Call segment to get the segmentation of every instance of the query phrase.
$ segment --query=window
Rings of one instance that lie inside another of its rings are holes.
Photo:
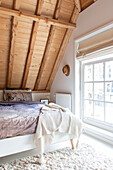
[[[113,132],[113,56],[112,58],[100,60],[92,60],[81,61],[81,76],[82,80],[81,89],[82,91],[81,96],[81,109],[83,120],[84,122],[94,126],[99,127],[106,130]]]

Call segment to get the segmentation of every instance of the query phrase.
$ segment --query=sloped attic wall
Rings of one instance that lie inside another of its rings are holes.
[[[95,1],[89,0],[36,0],[0,0],[0,89],[4,89],[5,87],[20,88],[30,88],[34,90],[50,90],[50,88],[54,79],[64,53],[73,30],[76,26],[75,24],[78,17],[80,11],[90,5]]]
[[[72,109],[73,113],[78,114],[80,114],[75,112],[75,107],[78,107],[75,105],[75,101],[76,101],[79,99],[74,97],[76,97],[75,90],[75,49],[75,39],[84,35],[86,35],[96,29],[111,22],[113,22],[113,1],[111,0],[105,1],[107,0],[100,0],[98,1],[82,12],[81,12],[77,21],[77,29],[73,31],[73,32],[66,50],[64,56],[62,60],[55,78],[51,87],[51,100],[55,102],[55,93],[58,92],[62,92],[71,93],[72,95]],[[69,64],[71,68],[70,70],[70,74],[67,78],[62,72],[62,67],[67,63]]]

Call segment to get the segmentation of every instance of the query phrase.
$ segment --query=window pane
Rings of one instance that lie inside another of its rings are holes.
[[[85,74],[84,79],[86,81],[92,81],[93,79],[93,65],[85,65],[85,71],[84,69],[85,73],[83,74]]]
[[[113,123],[113,104],[106,103],[105,107],[106,121],[106,122]]]
[[[102,63],[98,63],[100,64],[94,64],[94,81],[103,81],[104,80],[104,76],[103,72],[104,64]]]
[[[105,83],[105,100],[108,101],[113,102],[113,82],[109,82]]]
[[[113,61],[108,61],[110,62],[106,62],[105,65],[105,80],[113,80]]]
[[[93,83],[85,83],[84,94],[85,99],[93,99]]]
[[[100,120],[102,120],[103,122],[104,118],[104,106],[103,102],[99,102],[95,101],[94,104],[94,118]]]
[[[104,83],[94,83],[94,99],[96,100],[103,101],[104,99]]]
[[[85,117],[92,117],[93,115],[93,101],[87,100],[85,100],[84,103],[84,113]]]

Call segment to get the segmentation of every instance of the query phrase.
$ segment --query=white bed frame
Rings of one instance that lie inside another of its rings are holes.
[[[33,149],[37,148],[36,147],[36,145],[34,143],[34,134],[29,134],[31,135],[26,135],[13,137],[9,138],[3,139],[0,140],[0,157],[2,157],[10,155],[21,152]],[[73,140],[74,136],[66,134],[57,133],[56,132],[55,137],[52,143],[52,144],[59,143],[64,141],[69,140],[71,141],[72,149],[74,149],[74,145]],[[38,151],[37,152],[38,154]]]
[[[29,134],[31,135],[26,135],[13,137],[9,138],[3,139],[0,140],[0,157],[2,157],[17,153],[33,149],[37,148],[36,147],[36,145],[34,143],[34,134]],[[56,96],[56,98],[57,104],[61,104],[60,105],[65,107],[65,106],[70,108],[71,111],[71,94],[59,93],[61,94],[57,93]],[[70,140],[71,141],[72,149],[74,149],[74,141],[73,143],[74,136],[67,134],[55,133],[55,137],[52,143],[53,144],[63,142],[67,140]],[[63,104],[64,103],[65,104],[67,105],[63,105]],[[37,149],[37,153],[39,153],[38,151]],[[64,101],[63,102],[62,104],[62,102],[60,101]],[[61,99],[62,97],[62,100],[60,100]]]

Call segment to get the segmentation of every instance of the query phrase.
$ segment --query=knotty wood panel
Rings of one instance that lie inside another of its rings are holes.
[[[26,69],[27,75],[25,78],[25,87],[29,87],[33,89],[38,76],[37,77],[38,73],[41,73],[39,77],[39,83],[36,89],[41,89],[45,90],[50,88],[55,76],[61,60],[65,51],[67,45],[73,29],[65,29],[75,27],[75,25],[69,25],[69,21],[75,23],[74,16],[77,20],[78,13],[74,13],[73,17],[71,17],[75,4],[79,10],[80,13],[80,6],[82,11],[94,2],[94,0],[42,0],[39,2],[43,2],[42,11],[37,13],[37,15],[41,13],[41,17],[35,16],[37,7],[36,8],[38,0],[0,0],[0,7],[1,5],[0,12],[0,89],[6,88],[6,75],[8,70],[9,77],[8,81],[11,88],[12,87],[20,88],[21,86],[25,71]],[[28,53],[31,57],[26,68],[26,62],[28,58]],[[61,6],[56,9],[57,3],[62,1]],[[31,37],[35,42],[30,44]],[[36,20],[35,25],[39,26],[35,27],[32,25]],[[10,16],[14,16],[13,23]],[[16,6],[14,8],[14,2],[16,2]],[[10,57],[8,63],[8,53]],[[56,16],[53,14],[56,10]],[[51,27],[51,24],[56,25]],[[10,9],[17,9],[15,10],[8,10]],[[11,21],[13,26],[11,28]],[[21,11],[15,11],[19,9]],[[48,16],[48,19],[44,18]],[[40,72],[40,68],[43,70]],[[55,17],[56,19],[51,20]],[[41,23],[40,19],[42,19]],[[21,15],[21,17],[18,16]],[[40,23],[38,24],[36,22]]]
[[[48,2],[45,0],[44,1],[42,12],[42,15],[47,16],[52,18],[53,16],[54,11],[57,0],[48,1]],[[54,2],[53,3],[53,1],[54,1]]]
[[[26,62],[23,76],[22,85],[21,87],[24,88],[26,87],[27,82],[29,74],[30,69],[33,56],[34,48],[36,41],[37,34],[39,25],[39,22],[33,22],[32,30],[30,40],[28,51]],[[40,15],[42,11],[44,1],[42,0],[38,0],[40,1],[37,1],[35,13],[36,15]],[[43,50],[42,53],[43,55]]]
[[[15,48],[16,37],[18,30],[18,21],[17,17],[13,16],[12,18],[11,27],[10,44],[9,51],[8,62],[8,66],[7,77],[7,81],[6,83],[7,87],[11,87],[12,76],[13,72],[13,66],[14,62]],[[14,0],[13,5],[13,9],[19,10],[20,8],[20,0]]]
[[[85,9],[93,3],[94,3],[94,0],[80,0],[81,8],[83,11]]]
[[[12,9],[13,7],[13,0],[1,0],[1,6],[4,7]]]
[[[38,0],[21,0],[21,6],[20,10],[23,12],[28,12],[26,13],[34,14],[36,9],[37,1]]]
[[[22,27],[22,25],[23,21],[25,26],[25,22],[24,19],[20,19],[22,20],[19,20],[19,24],[18,29],[19,35],[18,33],[16,38],[15,45],[15,49],[14,64],[15,67],[13,69],[12,79],[11,83],[11,87],[20,88],[21,86],[21,84],[23,76],[24,71],[25,63],[27,56],[28,47],[29,43],[30,37],[32,27],[32,23],[34,22],[28,20],[29,24],[28,28],[24,27]],[[27,34],[27,37],[26,34],[25,35],[24,37],[23,35],[24,33],[28,33]],[[16,82],[15,84],[15,80],[16,78]],[[17,69],[18,67],[18,71]]]
[[[63,39],[62,42],[58,55],[54,64],[53,68],[51,72],[51,74],[48,81],[46,88],[46,89],[50,89],[52,84],[57,72],[58,68],[63,57],[64,53],[69,41],[70,37],[72,33],[72,29],[67,29],[66,31]],[[72,22],[76,22],[77,18],[78,18],[79,12],[78,8],[75,6],[74,7],[73,12],[71,17],[70,20]]]
[[[36,81],[37,75],[38,72],[40,67],[44,52],[48,36],[50,27],[51,26],[43,23],[40,23],[38,29],[37,33],[37,37],[34,49],[32,61],[31,66],[29,70],[29,74],[27,82],[26,87],[31,87],[29,88],[33,89],[35,81]],[[40,46],[40,42],[42,42],[42,47]],[[31,78],[32,80],[33,83],[31,83]],[[55,8],[55,4],[53,7]],[[36,62],[37,64],[34,63]]]
[[[47,88],[46,87],[47,83],[50,76],[51,72],[52,69],[57,56],[59,51],[60,45],[61,47],[62,40],[64,36],[66,29],[59,29],[61,28],[57,29],[56,27],[55,32],[51,43],[51,47],[48,53],[47,59],[46,60],[46,64],[44,68],[42,76],[40,78],[40,82],[38,88],[39,90]],[[60,37],[61,38],[57,39],[58,36],[56,35],[60,35]]]
[[[9,49],[8,51],[9,47],[10,33],[11,21],[11,17],[7,18],[0,17],[0,88],[4,88],[6,85],[7,68],[7,64]]]
[[[65,0],[67,1],[63,1],[61,7],[59,19],[62,20],[69,21],[72,14],[73,9],[75,5],[74,2],[73,2],[69,0]]]
[[[39,84],[40,86],[42,75],[43,77],[43,72],[45,72],[45,68],[47,64],[49,51],[51,47],[52,41],[55,34],[55,30],[56,28],[55,26],[51,26],[49,32],[48,38],[46,43],[46,47],[44,53],[44,54],[40,68],[39,73],[38,73],[34,88],[35,89],[39,89]],[[56,4],[55,10],[54,11],[53,18],[58,19],[60,12],[61,8],[62,0],[58,0]],[[47,82],[47,78],[46,76],[46,80]]]
[[[79,13],[81,12],[81,1],[79,0],[73,0],[75,1],[75,5],[78,9]]]
[[[40,22],[40,21],[44,23],[52,25],[61,27],[66,28],[73,28],[73,30],[76,26],[77,25],[73,23],[69,23],[64,21],[53,19],[49,17],[42,16],[29,14],[30,13],[24,13],[13,9],[13,10],[11,9],[0,7],[0,13],[5,15],[9,15],[11,16],[25,18],[38,22]]]
[[[56,48],[55,50],[55,45],[58,44],[59,44],[59,48],[60,48],[60,46],[63,40],[66,30],[66,29],[60,29],[58,26],[59,30],[56,30],[56,28],[51,28],[54,29],[50,31],[49,39],[48,40],[47,44],[48,46],[46,47],[45,58],[44,57],[43,62],[41,66],[41,69],[37,78],[37,81],[36,81],[34,89],[37,90],[42,90],[46,88],[49,78],[51,74],[52,69],[54,65],[55,61],[59,51],[60,50]],[[60,8],[59,15],[58,13],[58,18],[62,19],[63,16],[61,12],[62,12],[64,9],[66,14],[68,10],[68,18],[65,19],[68,20],[69,20],[72,14],[72,9],[70,13],[70,9],[69,11],[67,6],[67,9],[66,9],[64,1],[62,1]],[[75,4],[72,4],[69,6],[73,9]],[[51,48],[51,46],[52,44],[53,48]],[[67,1],[68,3],[71,1]],[[60,31],[61,30],[61,34]],[[48,49],[47,47],[49,47]]]
[[[1,89],[5,87],[6,85],[7,68],[7,64],[9,48],[10,33],[11,23],[11,18],[10,16],[4,17],[4,15],[0,15],[0,87]],[[2,0],[0,4],[0,5],[5,7],[12,8],[12,2],[14,1],[10,0],[11,1],[7,0]]]

